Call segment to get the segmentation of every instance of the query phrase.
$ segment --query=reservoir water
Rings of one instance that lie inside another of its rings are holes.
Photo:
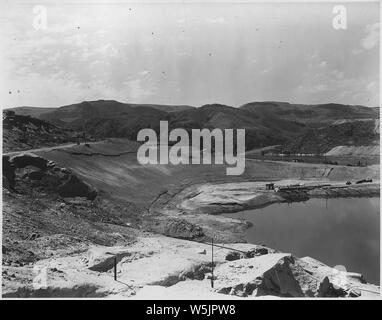
[[[231,214],[224,214],[224,216],[248,220],[254,225],[245,231],[245,238],[249,243],[261,244],[285,252],[289,252],[298,257],[310,256],[321,261],[330,266],[343,265],[349,271],[362,273],[368,282],[375,284],[380,284],[380,198],[351,198],[321,199],[311,199],[306,202],[273,204],[265,208],[244,211]]]

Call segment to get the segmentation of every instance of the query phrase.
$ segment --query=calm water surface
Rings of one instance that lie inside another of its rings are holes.
[[[224,214],[225,216],[247,220],[252,222],[253,226],[246,231],[245,237],[248,242],[266,245],[284,252],[290,252],[299,257],[310,256],[319,260],[331,266],[344,265],[349,271],[362,273],[369,283],[379,284],[380,273],[379,269],[380,257],[380,198],[351,198],[329,199],[311,199],[304,203],[282,204],[276,204],[260,209],[250,210],[232,214]]]

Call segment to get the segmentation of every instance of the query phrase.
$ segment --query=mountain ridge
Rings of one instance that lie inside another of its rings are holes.
[[[125,137],[136,141],[136,136],[140,129],[149,128],[159,132],[159,121],[168,121],[170,130],[176,128],[183,128],[187,130],[207,128],[234,129],[242,128],[246,129],[246,150],[273,145],[283,145],[292,152],[312,150],[311,144],[317,152],[328,152],[328,145],[324,144],[329,141],[331,147],[342,145],[351,145],[356,141],[358,145],[374,145],[379,138],[379,131],[375,129],[374,121],[379,119],[379,108],[330,103],[313,105],[299,104],[292,104],[288,102],[265,101],[261,102],[251,102],[243,105],[238,108],[221,104],[206,104],[200,107],[181,105],[132,104],[119,102],[114,100],[99,100],[95,101],[86,101],[53,109],[45,110],[22,107],[21,112],[25,114],[30,113],[40,119],[66,129],[81,131],[96,138]],[[317,141],[317,135],[323,138],[323,143]],[[327,128],[330,136],[324,135]],[[17,112],[17,107],[10,110]]]

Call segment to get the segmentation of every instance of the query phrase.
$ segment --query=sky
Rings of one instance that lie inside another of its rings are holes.
[[[57,107],[87,100],[110,99],[131,103],[177,104],[199,106],[210,103],[220,103],[236,107],[252,101],[282,101],[312,104],[333,102],[347,104],[373,106],[379,106],[379,3],[342,3],[346,8],[347,28],[338,30],[333,27],[334,18],[333,3],[206,3],[173,0],[165,3],[135,3],[117,0],[106,4],[103,0],[61,1],[29,1],[1,0],[0,6],[0,100],[2,108],[22,106]],[[38,3],[46,8],[46,28],[36,23],[39,12],[35,7]]]

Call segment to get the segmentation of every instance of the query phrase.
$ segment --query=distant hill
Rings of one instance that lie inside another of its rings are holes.
[[[32,107],[24,106],[22,107],[10,108],[6,110],[14,111],[17,115],[30,116],[35,118],[39,118],[42,114],[51,112],[55,110],[57,108],[50,108]]]
[[[240,109],[246,110],[258,117],[267,117],[271,115],[280,119],[295,121],[308,124],[315,124],[333,122],[339,120],[352,119],[350,120],[369,119],[375,119],[379,118],[379,108],[371,108],[363,106],[359,106],[336,104],[332,103],[328,104],[308,105],[300,104],[291,104],[287,102],[253,102],[241,106]]]
[[[37,112],[32,109],[20,108],[20,113],[34,115],[38,118],[64,128],[70,128],[76,130],[85,131],[92,136],[100,138],[105,137],[126,137],[134,140],[138,131],[143,128],[152,128],[159,131],[159,120],[169,120],[169,115],[177,110],[186,111],[194,107],[182,105],[178,106],[168,105],[140,104],[129,104],[111,100],[99,100],[97,101],[86,101],[79,103],[51,109],[47,112]],[[19,108],[11,109],[18,114]],[[36,108],[40,110],[44,108]]]
[[[219,104],[209,104],[196,108],[184,105],[176,106],[149,104],[131,104],[110,100],[100,100],[96,101],[86,101],[79,103],[48,110],[41,108],[34,109],[29,107],[14,108],[14,112],[33,115],[42,120],[47,121],[59,127],[82,131],[97,138],[112,137],[126,137],[134,141],[139,130],[143,128],[151,128],[159,132],[159,120],[168,120],[171,128],[184,128],[188,130],[196,128],[246,128],[246,150],[274,145],[282,145],[294,152],[310,151],[314,150],[319,153],[326,152],[332,147],[343,145],[375,143],[379,138],[379,131],[375,132],[375,120],[379,119],[379,108],[370,108],[362,106],[354,106],[338,104],[323,104],[315,105],[293,104],[286,102],[252,102],[237,108]],[[348,135],[350,127],[354,135]]]
[[[195,109],[195,107],[186,105],[164,105],[146,104],[142,104],[140,105],[133,105],[131,106],[138,107],[149,107],[163,111],[168,112],[175,112],[179,111],[190,110]]]
[[[147,110],[153,109],[168,113],[192,109],[195,107],[184,105],[168,105],[146,104],[133,104],[123,103],[113,100],[99,100],[95,101],[86,101],[76,104],[68,105],[57,108],[20,107],[7,109],[15,112],[20,115],[30,115],[30,116],[50,121],[54,123],[65,124],[71,124],[83,119],[87,120],[90,118],[115,118],[121,115],[135,113],[133,114],[143,113]]]
[[[230,106],[215,104],[210,104],[195,109],[183,111],[175,112],[171,115],[171,128],[179,127],[188,129],[199,128],[219,128],[223,129],[230,128],[242,128],[246,129],[246,149],[249,149],[284,143],[289,139],[299,134],[305,127],[303,124],[292,121],[276,118],[271,115],[264,117],[260,117],[244,109],[230,107]]]
[[[379,146],[379,130],[375,130],[376,122],[378,122],[377,126],[379,127],[379,121],[375,120],[369,120],[367,121],[359,121],[347,122],[339,124],[329,125],[324,127],[308,129],[304,134],[290,141],[283,147],[284,151],[288,151],[292,153],[298,153],[313,154],[326,153],[338,146]]]

